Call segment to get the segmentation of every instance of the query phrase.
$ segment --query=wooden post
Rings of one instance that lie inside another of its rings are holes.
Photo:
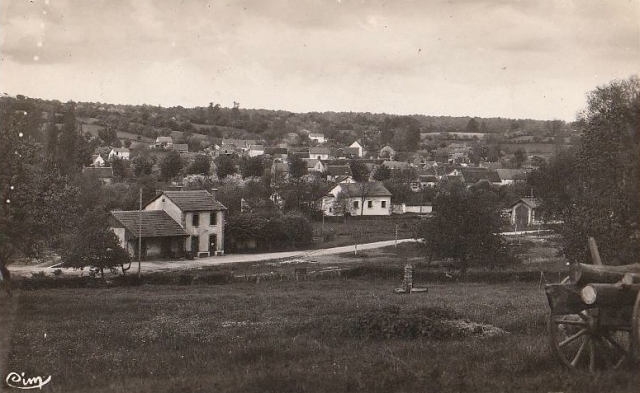
[[[594,265],[602,266],[603,265],[597,246],[595,239],[593,237],[589,237],[588,240],[588,244],[592,259]]]

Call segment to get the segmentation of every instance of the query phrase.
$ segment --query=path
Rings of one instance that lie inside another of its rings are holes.
[[[161,271],[196,269],[211,266],[216,266],[235,263],[246,263],[285,259],[303,259],[315,256],[331,255],[345,253],[354,253],[356,245],[350,245],[325,249],[269,253],[249,254],[233,254],[229,255],[198,258],[191,260],[177,260],[145,261],[141,262],[141,271],[145,273]],[[33,273],[44,272],[49,275],[58,268],[46,267],[31,265],[11,265],[10,269],[13,276],[25,276],[29,277]],[[396,240],[389,240],[357,245],[357,250],[360,251],[395,245]],[[81,275],[83,271],[66,268],[62,268],[64,274],[75,275]],[[397,243],[411,242],[415,241],[415,239],[398,239]],[[132,262],[131,272],[137,271],[137,262]]]

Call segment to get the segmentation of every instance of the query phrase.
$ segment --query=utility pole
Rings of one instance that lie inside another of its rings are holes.
[[[395,242],[394,247],[397,248],[398,238],[398,225],[396,222],[395,229]]]
[[[139,212],[138,245],[138,268],[137,275],[139,279],[141,276],[141,259],[142,237],[142,188],[140,188],[139,193]]]

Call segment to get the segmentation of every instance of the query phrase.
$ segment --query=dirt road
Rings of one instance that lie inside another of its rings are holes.
[[[200,258],[192,260],[169,260],[147,261],[141,262],[141,271],[144,273],[160,271],[195,269],[210,266],[215,266],[236,263],[243,263],[287,259],[301,259],[312,258],[316,256],[331,255],[345,253],[354,253],[356,249],[355,245],[324,249],[271,253],[249,254],[233,254],[229,255]],[[14,276],[24,276],[29,277],[34,273],[43,272],[47,275],[51,275],[55,269],[60,269],[66,275],[78,275],[87,274],[87,270],[82,271],[69,268],[49,267],[38,265],[10,265],[9,269]],[[396,240],[390,240],[356,245],[358,251],[360,251],[394,245]],[[416,241],[413,239],[398,239],[397,243],[411,242]],[[137,271],[137,265],[134,261],[131,266],[132,271]]]

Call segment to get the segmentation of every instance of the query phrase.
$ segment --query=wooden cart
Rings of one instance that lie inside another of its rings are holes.
[[[601,263],[594,241],[591,247],[594,264],[575,264],[571,266],[569,276],[559,284],[546,285],[545,289],[551,312],[548,321],[549,336],[552,349],[562,363],[571,369],[578,371],[593,372],[616,369],[624,365],[637,362],[640,358],[640,264],[620,266],[608,266]]]

